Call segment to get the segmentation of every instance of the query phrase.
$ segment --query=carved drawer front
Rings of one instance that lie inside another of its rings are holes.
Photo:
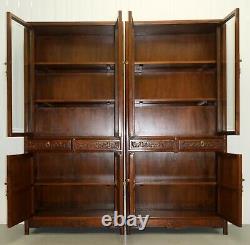
[[[192,140],[186,139],[184,140],[180,140],[179,143],[179,151],[224,151],[225,143],[224,139],[196,139]]]
[[[175,151],[176,147],[175,146],[175,141],[174,139],[164,140],[138,139],[133,139],[131,140],[130,141],[130,150],[135,151]]]
[[[71,140],[53,140],[37,139],[35,140],[28,140],[27,143],[27,147],[28,151],[69,151],[72,149],[71,144]]]
[[[120,141],[119,139],[100,139],[74,139],[73,142],[73,150],[76,151],[107,151],[111,152],[115,151],[119,151],[121,150],[121,146]]]

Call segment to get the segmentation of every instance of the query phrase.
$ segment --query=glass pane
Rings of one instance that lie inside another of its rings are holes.
[[[235,131],[235,17],[226,22],[226,62],[227,66],[226,70],[227,84],[227,131]]]
[[[12,21],[12,133],[21,133],[25,132],[24,113],[24,28],[25,27],[14,21]]]

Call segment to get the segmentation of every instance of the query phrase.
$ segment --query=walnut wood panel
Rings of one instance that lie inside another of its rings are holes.
[[[182,34],[198,34],[202,33],[206,34],[209,33],[214,32],[217,26],[221,21],[221,20],[217,19],[219,20],[178,20],[146,21],[135,21],[133,22],[135,31],[136,31],[136,35],[141,35],[146,36],[150,35],[175,34],[173,35]]]
[[[182,151],[221,151],[221,152],[225,151],[226,147],[226,142],[223,138],[219,139],[204,139],[200,138],[202,139],[181,139],[179,142],[179,150]]]
[[[73,21],[75,22],[28,22],[28,23],[32,28],[34,31],[36,35],[59,35],[57,36],[64,35],[78,35],[76,34],[85,35],[113,35],[116,22],[112,21],[102,21],[94,22],[96,21],[79,22]]]
[[[148,223],[147,222],[147,227],[155,227],[176,228],[189,228],[194,227],[192,228],[203,227],[224,228],[225,223],[223,219],[217,216],[205,217],[189,217],[185,218],[173,217],[168,217],[166,218],[162,216],[158,218],[150,217]]]
[[[216,135],[216,108],[213,106],[170,106],[164,105],[150,106],[144,105],[146,106],[139,106],[135,108],[135,134],[139,136],[180,136],[191,135],[195,136],[208,135]]]
[[[151,35],[135,36],[135,43],[136,47],[135,52],[135,61],[171,61],[184,60],[188,61],[201,60],[216,60],[216,38],[215,33],[184,34],[172,35]]]
[[[116,138],[108,140],[108,139],[103,140],[101,139],[97,140],[99,139],[74,139],[72,142],[73,151],[78,151],[76,152],[85,151],[121,151],[121,143],[120,139],[114,139]]]
[[[137,151],[176,151],[176,142],[173,138],[167,139],[158,139],[138,138],[140,139],[135,138],[130,140],[130,150]]]
[[[60,71],[62,72],[46,73],[36,73],[36,99],[51,100],[93,100],[110,99],[114,99],[114,75],[111,73],[94,73],[66,72]]]
[[[65,209],[72,209],[70,210],[78,209],[82,209],[83,211],[105,209],[114,210],[114,187],[110,186],[49,186],[35,186],[35,209],[37,213],[40,210],[58,210],[58,211],[62,210],[62,215],[64,210]]]
[[[88,106],[75,108],[71,107],[67,108],[37,108],[35,114],[35,118],[36,122],[35,127],[35,133],[42,135],[53,135],[76,136],[114,136],[114,107],[111,105],[105,105],[103,106]]]
[[[42,216],[36,215],[31,218],[29,222],[30,227],[82,227],[102,227],[103,229],[102,220],[102,216],[108,214],[114,214],[108,210],[104,210],[98,214],[93,214],[93,216],[88,217],[87,215],[91,212],[79,213],[75,214],[75,216],[71,215],[65,217],[65,216],[64,212],[57,216],[55,216],[55,212],[49,212],[51,213],[44,216]]]
[[[150,217],[146,227],[156,227],[177,228],[200,227],[215,227],[219,228],[224,227],[225,223],[223,219],[216,214],[216,212],[210,211],[188,210],[137,210],[136,214],[141,214],[143,217],[149,213]]]
[[[135,79],[135,99],[158,99],[156,100],[165,99],[202,99],[207,99],[216,98],[216,81],[215,72],[212,70],[208,71],[187,69],[168,69],[170,70],[159,72],[155,71],[147,72],[147,70],[143,71],[142,74],[136,74]]]
[[[71,140],[67,140],[59,139],[61,140],[51,139],[29,139],[25,141],[26,143],[25,147],[29,152],[48,151],[72,151]]]
[[[60,62],[77,63],[101,61],[114,61],[114,35],[83,35],[79,34],[75,35],[55,35],[37,35],[35,40],[35,62]]]
[[[177,137],[173,138],[165,137],[138,137],[134,138],[130,138],[130,151],[154,151],[179,152],[188,151],[192,152],[199,151],[222,151],[222,152],[226,150],[226,139],[223,137],[217,137],[211,138],[203,137],[199,138],[195,137],[183,138]]]
[[[222,153],[218,155],[218,213],[224,218],[230,222],[238,226],[242,227],[242,156],[236,154]]]
[[[216,157],[215,153],[211,152],[197,152],[193,153],[189,152],[177,153],[155,152],[137,152],[134,157],[135,167],[135,176],[136,182],[147,183],[156,183],[170,181],[183,181],[183,183],[190,181],[202,182],[203,181],[216,181]]]
[[[186,210],[200,210],[215,211],[216,205],[216,186],[167,186],[151,185],[153,186],[136,186],[135,193],[136,205],[136,209],[144,209],[153,210],[157,209]]]
[[[9,228],[27,219],[31,216],[32,212],[32,188],[31,188],[33,180],[32,170],[33,166],[33,159],[31,154],[24,154],[20,155],[15,155],[7,156],[7,195],[8,213],[8,217],[7,224]]]
[[[35,182],[38,183],[70,183],[99,183],[104,185],[114,183],[114,157],[112,153],[56,153],[50,154],[44,153],[40,153],[35,155]]]

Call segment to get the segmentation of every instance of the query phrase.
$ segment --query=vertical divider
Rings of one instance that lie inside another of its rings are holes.
[[[221,57],[220,49],[221,47],[221,32],[220,27],[217,27],[216,32],[216,42],[217,48],[216,46],[217,52],[217,56],[216,60],[217,64],[217,71],[216,75],[217,81],[217,108],[216,106],[217,112],[217,132],[223,131],[222,130],[222,109],[222,102],[220,98],[221,94]]]
[[[132,13],[133,12],[129,11],[129,20],[126,33],[128,40],[127,38],[126,62],[127,72],[126,70],[127,79],[126,77],[127,87],[127,95],[128,105],[127,103],[128,111],[128,116],[127,114],[128,120],[128,136],[134,136],[135,132],[134,110],[134,73],[135,53],[134,54],[135,46],[133,22]]]
[[[35,111],[35,107],[34,102],[36,94],[35,93],[36,90],[35,89],[36,84],[35,83],[35,37],[34,32],[32,29],[30,32],[30,54],[30,60],[29,65],[30,75],[29,79],[30,87],[29,85],[30,93],[30,116],[29,114],[30,126],[31,132],[35,132]]]
[[[129,190],[129,214],[135,214],[135,170],[134,157],[134,153],[130,153],[129,156],[129,176],[128,180]]]
[[[114,168],[115,184],[115,209],[119,215],[124,215],[124,185],[123,187],[124,179],[124,94],[123,65],[124,67],[123,61],[124,57],[123,48],[123,28],[122,15],[122,11],[118,11],[118,18],[115,27],[115,82],[114,80],[115,86],[115,113],[114,124],[115,122],[114,129],[115,129],[114,134],[115,137],[119,137],[120,140],[121,150],[120,152],[115,152],[115,164]],[[120,232],[122,234],[124,234],[124,227],[121,227]]]
[[[126,114],[126,144],[125,148],[126,164],[126,203],[127,205],[126,210],[128,215],[135,213],[135,209],[134,186],[133,188],[134,180],[134,175],[133,164],[134,153],[129,153],[129,145],[130,137],[134,136],[135,132],[134,121],[134,62],[135,58],[134,49],[134,33],[132,13],[130,10],[128,13],[128,20],[125,27],[126,43],[125,47],[126,51],[126,59],[125,63],[126,71]]]

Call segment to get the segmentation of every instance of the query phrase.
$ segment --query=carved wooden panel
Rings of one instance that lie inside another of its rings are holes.
[[[133,151],[154,151],[171,152],[194,151],[217,151],[224,152],[226,149],[226,140],[223,139],[225,138],[212,138],[208,139],[204,138],[188,139],[182,139],[178,138],[172,139],[155,139],[145,138],[141,138],[131,139],[130,142],[130,150]]]
[[[73,150],[76,151],[117,151],[121,150],[121,146],[120,141],[119,139],[80,139],[74,139],[73,142]]]
[[[160,140],[160,139],[155,140],[153,139],[133,139],[131,140],[130,141],[130,150],[137,151],[175,151],[176,147],[175,146],[175,140],[173,139]]]
[[[72,147],[71,146],[71,140],[61,139],[63,140],[49,139],[50,140],[44,139],[36,139],[32,140],[27,140],[26,143],[26,150],[31,151],[29,152],[42,151],[71,151]]]
[[[184,140],[180,140],[179,143],[179,151],[222,151],[222,152],[224,151],[226,147],[225,145],[226,143],[224,139],[186,139]]]

